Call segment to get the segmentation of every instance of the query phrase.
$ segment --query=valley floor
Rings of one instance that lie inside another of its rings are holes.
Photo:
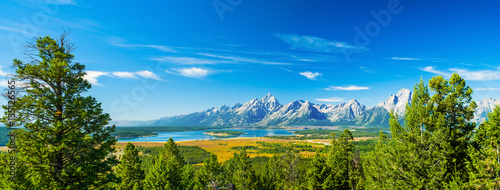
[[[317,139],[297,140],[275,139],[271,139],[263,137],[251,137],[247,138],[239,138],[223,139],[207,140],[185,141],[181,141],[175,142],[180,146],[197,146],[209,152],[217,155],[219,161],[223,162],[230,159],[236,151],[238,153],[238,147],[253,147],[262,148],[262,142],[268,143],[295,144],[311,145],[313,147],[323,147],[331,143],[331,139]],[[162,147],[165,142],[132,142],[135,146],[150,147]],[[261,153],[257,150],[247,149],[247,153],[248,153],[250,157],[265,156],[269,157],[274,154],[268,153]],[[118,142],[115,147],[117,148],[117,156],[123,154],[123,149],[127,143],[125,142]],[[311,157],[316,153],[313,151],[301,151],[300,154],[304,157]],[[354,141],[373,139],[378,137],[355,137]]]

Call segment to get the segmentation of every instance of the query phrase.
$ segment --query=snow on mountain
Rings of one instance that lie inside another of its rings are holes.
[[[325,114],[328,119],[332,122],[345,121],[349,121],[354,119],[360,115],[365,111],[366,111],[366,106],[361,104],[355,99],[352,100],[346,103],[341,103],[337,105],[331,105],[319,104],[315,106],[320,112]]]
[[[471,121],[481,123],[485,121],[488,113],[492,112],[496,105],[500,105],[500,99],[489,98],[485,98],[478,102],[477,101],[477,106],[478,106],[474,115],[474,119]]]
[[[404,89],[399,90],[399,91],[396,95],[392,95],[388,97],[386,101],[382,102],[381,102],[375,107],[382,107],[388,111],[389,113],[393,110],[395,110],[393,111],[399,115],[397,116],[402,116],[405,114],[406,106],[407,104],[411,104],[412,92],[408,89],[402,88]]]
[[[261,122],[258,124],[265,125],[305,125],[315,123],[316,121],[327,120],[326,116],[318,110],[314,104],[308,101],[299,100],[290,103],[281,107],[282,108],[273,113],[269,115]]]

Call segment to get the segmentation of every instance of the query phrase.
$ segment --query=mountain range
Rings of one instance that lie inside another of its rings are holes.
[[[387,127],[389,123],[389,114],[392,109],[399,116],[404,116],[406,105],[411,104],[412,92],[408,89],[403,88],[394,95],[390,95],[385,101],[381,102],[374,107],[369,108],[359,102],[355,99],[335,105],[329,104],[315,104],[311,102],[302,100],[298,100],[285,104],[280,104],[276,98],[270,93],[260,99],[255,98],[243,104],[237,103],[232,107],[225,105],[193,113],[161,118],[157,120],[143,121],[120,121],[112,123],[118,126],[324,126],[341,125],[360,126]],[[487,113],[492,111],[495,105],[500,105],[500,100],[490,98],[486,98],[477,103],[478,107],[473,122],[483,122],[486,118]]]

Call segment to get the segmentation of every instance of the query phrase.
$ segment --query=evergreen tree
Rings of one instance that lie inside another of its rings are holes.
[[[381,139],[371,156],[367,159],[365,176],[366,175],[368,188],[388,188],[439,189],[443,188],[445,183],[452,181],[457,176],[461,179],[467,180],[468,176],[465,169],[469,158],[467,151],[475,124],[469,121],[473,118],[474,109],[478,106],[472,100],[472,90],[459,75],[453,73],[449,82],[438,76],[431,79],[427,88],[422,81],[415,87],[411,105],[407,105],[403,127],[398,121],[399,117],[392,112],[390,122],[392,139],[388,141]],[[433,93],[429,94],[429,88]]]
[[[132,143],[128,142],[124,150],[124,155],[122,155],[120,163],[116,169],[117,176],[121,179],[121,183],[118,185],[118,189],[131,190],[138,190],[143,189],[142,184],[143,179],[144,180],[145,176],[144,172],[141,168],[141,161],[138,154],[140,152],[136,148]]]
[[[326,178],[323,183],[323,189],[349,189],[350,176],[349,172],[352,168],[351,164],[351,155],[353,147],[352,143],[353,137],[351,132],[347,129],[345,129],[338,139],[332,139],[332,148],[327,155],[326,160],[327,169],[330,170],[327,174]]]
[[[284,189],[284,186],[282,182],[284,178],[281,166],[279,163],[279,158],[276,154],[271,157],[268,160],[263,168],[262,167],[263,171],[260,176],[260,183],[261,189],[266,189],[270,190],[279,189]]]
[[[181,177],[181,187],[180,189],[190,190],[193,189],[204,189],[199,187],[203,187],[199,180],[195,180],[200,176],[195,176],[196,171],[194,167],[190,164],[185,164],[182,170]]]
[[[326,165],[326,163],[325,156],[320,154],[319,152],[316,152],[311,163],[312,165],[307,172],[308,189],[314,190],[318,190],[323,189],[323,185],[324,181],[327,177],[331,171]]]
[[[13,105],[16,116],[14,122],[16,126],[23,126],[25,130],[19,130],[17,135],[18,155],[23,161],[27,169],[27,178],[33,182],[33,189],[89,189],[105,187],[116,180],[111,168],[119,162],[115,156],[109,155],[116,150],[112,147],[117,141],[111,134],[116,126],[106,127],[111,119],[109,114],[103,113],[101,106],[94,97],[81,95],[91,88],[91,84],[83,78],[86,74],[84,65],[73,62],[72,45],[66,41],[67,34],[63,34],[57,41],[49,37],[39,37],[34,44],[27,45],[33,52],[28,53],[31,60],[25,62],[14,58],[13,66],[16,73],[13,78],[16,82],[16,88],[20,90]],[[8,106],[3,106],[6,111],[1,121],[8,127],[14,127],[8,122]],[[15,183],[25,183],[19,181]]]
[[[202,171],[203,171],[204,184],[206,185],[210,185],[212,187],[220,187],[223,181],[222,180],[222,173],[223,169],[221,164],[218,162],[217,157],[215,154],[210,154],[210,156],[205,159],[204,162]]]
[[[241,189],[250,190],[255,189],[255,188],[257,184],[257,178],[253,169],[248,155],[245,148],[244,148],[237,154],[235,153],[234,157],[231,159],[234,159],[234,169],[232,178],[231,182],[232,181],[236,187],[236,189]]]
[[[144,181],[144,185],[145,189],[168,190],[177,190],[182,189],[182,170],[184,163],[183,157],[181,155],[176,143],[175,143],[171,137],[164,145],[164,151],[159,155],[155,157],[152,161],[152,166],[149,171]]]
[[[486,121],[480,125],[474,138],[474,144],[469,146],[469,153],[471,160],[467,163],[467,167],[469,176],[469,180],[467,181],[459,176],[455,178],[448,186],[451,189],[461,188],[474,189],[500,189],[500,155],[499,151],[500,143],[500,106],[497,105],[491,113],[489,113]]]

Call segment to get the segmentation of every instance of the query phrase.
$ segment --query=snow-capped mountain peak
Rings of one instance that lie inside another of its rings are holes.
[[[376,106],[378,107],[382,107],[388,111],[389,112],[393,111],[392,110],[400,116],[402,116],[405,114],[406,106],[407,104],[411,104],[412,95],[413,95],[411,91],[409,89],[401,88],[396,95],[392,95],[387,98],[385,102],[381,102]]]

